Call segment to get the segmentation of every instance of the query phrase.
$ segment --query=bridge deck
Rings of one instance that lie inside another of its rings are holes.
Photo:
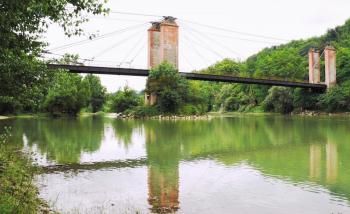
[[[182,76],[190,80],[213,81],[216,82],[239,83],[248,84],[254,84],[274,86],[294,87],[307,88],[317,91],[321,92],[325,90],[327,86],[324,84],[314,84],[301,82],[297,82],[278,80],[260,79],[240,77],[217,75],[204,74],[192,73],[179,72],[181,76]],[[68,70],[73,73],[103,74],[114,75],[140,76],[145,76],[146,78],[149,74],[149,69],[117,68],[119,67],[100,67],[94,66],[72,65],[48,64],[48,67],[52,69],[64,69]]]

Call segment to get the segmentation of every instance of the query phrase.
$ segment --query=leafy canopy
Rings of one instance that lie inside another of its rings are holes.
[[[47,89],[53,76],[46,68],[44,64],[38,58],[46,44],[40,41],[42,34],[47,30],[49,23],[56,23],[63,27],[67,36],[80,35],[84,32],[80,28],[81,24],[87,21],[86,15],[91,14],[99,14],[109,12],[102,5],[107,1],[97,0],[1,0],[0,5],[0,78],[1,82],[0,87],[0,113],[10,113],[22,111],[27,111],[34,112],[40,110],[40,105],[47,93]]]
[[[182,106],[188,101],[189,95],[189,85],[187,80],[179,75],[178,71],[174,67],[171,63],[164,62],[152,69],[147,80],[146,88],[146,92],[150,94],[156,94],[157,98],[156,105],[159,111],[165,113],[177,113]]]

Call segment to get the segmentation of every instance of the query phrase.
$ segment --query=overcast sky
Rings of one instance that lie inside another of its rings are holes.
[[[86,62],[86,64],[105,66],[115,66],[141,68],[147,68],[147,29],[150,25],[149,22],[158,20],[161,18],[150,16],[126,15],[118,12],[173,16],[177,18],[180,29],[179,66],[181,71],[188,72],[192,70],[204,68],[224,58],[231,58],[243,60],[262,49],[277,44],[285,43],[291,40],[305,38],[322,35],[328,29],[344,23],[346,19],[350,18],[350,0],[344,0],[256,0],[218,0],[214,1],[184,0],[149,0],[145,1],[139,0],[130,0],[126,1],[110,0],[107,6],[116,13],[112,13],[107,17],[89,17],[90,21],[83,26],[86,36],[69,38],[64,35],[63,30],[54,24],[50,26],[48,31],[43,39],[49,43],[48,50],[58,54],[70,53],[77,54],[82,58],[90,59],[94,58],[95,62]],[[145,78],[139,77],[132,77],[100,75],[102,83],[109,92],[113,92],[126,85],[138,90],[145,89]],[[105,38],[64,49],[52,49],[67,44],[85,39],[91,34],[101,35],[128,27],[128,30],[113,34]],[[206,27],[196,23],[227,29],[222,30]]]

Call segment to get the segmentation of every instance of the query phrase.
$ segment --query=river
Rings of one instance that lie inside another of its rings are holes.
[[[260,213],[309,213],[350,213],[350,119],[343,117],[308,117],[269,115],[237,115],[226,117],[215,117],[209,120],[187,121],[130,120],[126,121],[100,116],[55,119],[43,118],[30,118],[1,120],[0,126],[12,126],[11,142],[17,144],[32,155],[35,163],[43,168],[43,173],[37,176],[36,182],[40,190],[40,196],[61,213]]]

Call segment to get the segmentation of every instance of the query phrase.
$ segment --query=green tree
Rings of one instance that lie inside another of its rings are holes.
[[[95,112],[100,111],[104,103],[106,94],[106,88],[101,85],[101,82],[99,77],[89,74],[83,80],[88,86],[89,87],[90,95],[89,100],[88,98],[89,107],[91,107],[92,112]]]
[[[216,63],[213,65],[208,67],[208,68],[197,71],[199,73],[204,73],[220,75],[226,75],[239,76],[244,75],[244,74],[246,71],[246,64],[243,62],[238,62],[232,59],[228,59],[228,58]]]
[[[81,76],[77,74],[68,73],[68,72],[61,71],[54,74],[54,80],[51,86],[48,91],[48,93],[45,99],[44,105],[47,110],[53,115],[66,114],[74,115],[78,113],[83,107],[87,105],[90,95],[89,85],[85,82],[83,82]]]
[[[156,104],[157,108],[160,112],[167,113],[178,113],[180,109],[189,99],[189,84],[187,80],[179,75],[178,71],[174,67],[174,66],[166,62],[164,62],[151,70],[149,76],[147,80],[146,91],[147,93],[151,94],[153,93],[157,95],[157,99]]]
[[[140,104],[141,103],[141,99],[139,95],[135,92],[137,91],[131,89],[127,86],[122,90],[117,91],[113,96],[112,94],[111,103],[112,101],[111,106],[112,104],[111,110],[120,113],[127,111],[125,110],[130,110],[134,108]]]
[[[4,0],[0,4],[0,30],[1,34],[0,39],[0,113],[9,113],[21,111],[38,111],[41,103],[46,94],[46,89],[50,82],[49,73],[42,62],[37,59],[46,43],[39,41],[42,34],[47,30],[48,24],[53,22],[61,25],[68,36],[82,34],[82,30],[78,27],[84,22],[87,21],[85,13],[98,14],[108,12],[103,6],[103,1],[96,0]]]
[[[328,112],[350,111],[350,81],[348,81],[340,85],[336,86],[327,91],[328,92],[320,96],[319,105],[322,109],[327,111]]]
[[[319,94],[315,94],[315,93],[307,89],[298,88],[293,90],[293,104],[294,108],[300,110],[300,111],[307,110],[315,110],[317,107],[317,99],[319,98]]]
[[[290,113],[293,109],[293,100],[292,91],[290,88],[274,86],[269,89],[268,94],[264,101],[263,102],[263,106],[266,111],[272,111],[281,113],[285,114]]]

